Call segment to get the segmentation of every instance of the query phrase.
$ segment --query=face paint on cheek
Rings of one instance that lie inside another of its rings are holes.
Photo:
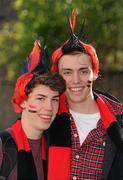
[[[92,83],[93,82],[89,80],[87,83],[87,87],[90,87]]]
[[[29,105],[29,107],[28,111],[31,113],[37,113],[37,109],[36,111],[37,107],[33,105]]]

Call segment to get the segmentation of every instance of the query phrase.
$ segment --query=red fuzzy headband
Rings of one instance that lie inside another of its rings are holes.
[[[76,22],[76,15],[77,15],[76,11],[73,11],[71,17],[70,21],[69,21],[71,33],[71,35],[70,39],[65,42],[60,48],[56,49],[52,55],[52,72],[57,72],[58,70],[58,62],[62,55],[69,53],[73,51],[79,51],[87,54],[91,57],[91,61],[93,68],[94,75],[98,76],[99,70],[99,60],[97,56],[96,52],[93,46],[89,44],[87,44],[83,42],[80,39],[79,41],[79,36],[76,36],[74,33],[75,26]],[[81,33],[83,33],[82,31]]]

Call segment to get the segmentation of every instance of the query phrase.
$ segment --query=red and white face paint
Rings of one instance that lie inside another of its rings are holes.
[[[37,106],[32,104],[29,104],[29,109],[27,110],[31,113],[36,113],[37,111]]]
[[[26,101],[25,99],[21,105],[22,109],[23,107],[22,114],[22,121],[23,125],[28,124],[28,128],[30,129],[30,132],[37,131],[41,132],[42,131],[48,129],[55,117],[58,110],[59,102],[59,92],[51,90],[48,86],[42,85],[37,85],[29,95]]]

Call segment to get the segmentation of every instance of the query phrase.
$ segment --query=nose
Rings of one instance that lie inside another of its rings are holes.
[[[51,111],[52,111],[53,107],[52,108],[52,103],[51,99],[48,99],[45,104],[44,107],[45,105],[46,110]]]
[[[79,83],[81,78],[80,77],[79,73],[78,72],[74,72],[72,77],[72,81],[75,83]]]

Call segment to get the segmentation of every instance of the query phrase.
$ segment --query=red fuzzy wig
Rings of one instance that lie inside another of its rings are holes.
[[[94,75],[97,76],[98,76],[99,70],[99,60],[97,56],[96,52],[93,46],[92,45],[81,42],[81,43],[85,50],[85,53],[89,55],[90,56],[93,69]],[[57,49],[56,49],[52,55],[52,69],[51,67],[52,72],[58,72],[58,62],[60,58],[64,55],[62,51],[62,47],[61,47]]]

